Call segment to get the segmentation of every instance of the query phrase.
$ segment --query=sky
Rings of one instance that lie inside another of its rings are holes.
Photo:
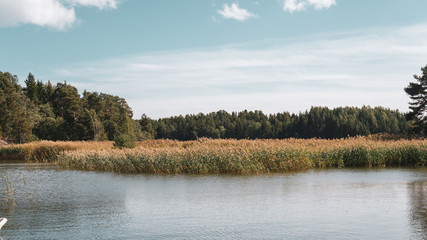
[[[178,115],[205,113],[221,110],[231,111],[252,110],[261,110],[265,113],[291,112],[296,113],[304,111],[313,106],[381,106],[407,112],[409,99],[403,89],[427,63],[427,0],[242,0],[238,1],[214,0],[0,0],[0,71],[16,74],[22,86],[29,72],[44,82],[66,82],[77,87],[81,94],[84,90],[107,93],[125,98],[134,112],[134,119],[140,118],[143,113],[154,119]]]

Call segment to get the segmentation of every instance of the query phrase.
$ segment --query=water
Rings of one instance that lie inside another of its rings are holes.
[[[0,206],[0,216],[10,219],[0,232],[4,240],[11,239],[400,239],[427,239],[427,169],[319,170],[289,174],[250,176],[177,176],[129,175],[61,170],[49,165],[29,164],[0,164],[0,170],[7,173],[15,187],[15,203],[13,207],[5,203],[3,191]],[[0,191],[5,189],[5,183],[1,180]]]

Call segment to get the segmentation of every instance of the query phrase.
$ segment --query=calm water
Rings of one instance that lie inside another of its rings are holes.
[[[32,164],[0,164],[0,172],[5,171],[13,183],[16,191],[14,206],[9,206],[3,201],[5,184],[1,179],[0,188],[1,192],[0,217],[7,217],[9,221],[0,232],[4,240],[11,239],[400,239],[427,239],[427,169],[336,170],[318,170],[293,174],[250,176],[178,176],[128,175],[60,170],[51,166]]]

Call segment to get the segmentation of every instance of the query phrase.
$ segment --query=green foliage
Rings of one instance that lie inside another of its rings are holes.
[[[17,77],[12,75],[9,73],[4,73],[0,72],[0,127],[2,135],[1,137],[10,142],[15,142],[22,143],[36,139],[32,133],[32,129],[41,119],[38,113],[38,107],[26,97],[18,83]]]
[[[367,135],[380,133],[399,134],[405,134],[408,128],[404,115],[398,111],[379,107],[374,108],[363,106],[362,108],[350,107],[342,107],[331,109],[324,107],[313,107],[308,111],[296,115],[285,112],[276,114],[266,115],[259,111],[246,111],[229,113],[225,111],[220,111],[207,114],[202,114],[181,116],[152,120],[143,115],[140,122],[143,129],[149,128],[143,126],[153,126],[156,134],[155,138],[162,139],[193,140],[201,137],[205,137],[214,139],[221,138],[246,139],[263,139],[276,138],[281,139],[293,137],[294,138],[325,138],[327,139],[361,135],[365,136]]]
[[[152,119],[151,119],[144,114],[143,114],[138,122],[139,122],[138,133],[138,135],[144,136],[142,137],[144,138],[141,140],[152,139],[155,137],[155,131],[152,125]],[[141,130],[141,134],[139,134],[139,130]]]
[[[35,101],[38,98],[37,93],[38,95],[37,86],[33,73],[29,73],[29,74],[26,80],[25,79],[26,88],[24,88],[24,91],[26,95],[31,101]]]
[[[126,134],[119,134],[114,140],[114,147],[117,148],[121,149],[124,148],[134,148],[135,146],[135,140],[133,137]]]
[[[98,134],[100,139],[114,140],[115,136],[119,134],[127,134],[131,136],[131,137],[135,137],[134,126],[132,118],[133,114],[132,111],[126,102],[125,99],[103,93],[99,94],[96,92],[91,93],[85,91],[82,98],[83,102],[85,108],[93,110],[91,114],[93,119],[97,122],[102,123],[102,127],[100,124],[98,130],[103,132]]]
[[[409,102],[411,111],[406,115],[406,119],[410,121],[411,131],[413,133],[421,133],[427,136],[427,108],[426,110],[427,104],[427,65],[421,69],[423,75],[421,76],[414,75],[413,77],[416,79],[416,82],[410,82],[408,86],[404,88],[405,92],[409,95],[412,101],[413,102]]]
[[[81,98],[76,88],[66,83],[57,83],[54,87],[49,81],[46,85],[41,80],[36,81],[34,76],[30,73],[25,81],[26,87],[22,89],[18,82],[17,77],[10,74],[0,72],[0,138],[15,143],[22,143],[38,139],[49,140],[113,140],[118,134],[126,134],[135,139],[135,132],[132,117],[132,111],[123,98],[106,94],[91,93],[85,91]]]
[[[152,133],[145,131],[143,131],[139,121],[137,120],[133,120],[133,124],[134,134],[137,141],[143,141],[151,139],[154,139],[154,129]]]
[[[361,108],[351,107],[342,107],[331,109],[324,107],[313,107],[309,110],[298,114],[291,114],[287,112],[267,115],[259,111],[246,111],[229,113],[225,111],[221,111],[205,114],[179,116],[155,120],[151,119],[144,114],[137,122],[132,119],[133,114],[125,99],[107,94],[84,91],[81,97],[76,88],[64,82],[53,85],[49,82],[45,84],[30,73],[25,81],[26,87],[22,88],[18,83],[17,77],[7,73],[0,72],[0,137],[12,143],[23,143],[37,139],[50,140],[114,140],[116,136],[123,134],[140,141],[154,138],[163,139],[193,140],[204,137],[215,139],[222,138],[244,139],[293,138],[341,138],[351,136],[377,134],[377,133],[404,134],[408,133],[408,124],[403,114],[398,111],[379,107],[372,108],[367,105]],[[412,98],[411,106],[412,112],[407,115],[413,132],[427,133],[427,121],[425,111],[427,100],[427,66],[423,69],[423,77],[414,76],[418,82],[410,84],[405,90]]]

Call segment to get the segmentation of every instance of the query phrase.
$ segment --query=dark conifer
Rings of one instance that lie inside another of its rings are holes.
[[[421,69],[423,75],[421,76],[416,75],[412,76],[416,79],[416,82],[410,82],[408,86],[404,90],[410,97],[412,101],[409,103],[411,111],[406,115],[407,120],[410,120],[411,132],[416,133],[422,133],[427,136],[427,116],[426,112],[427,108],[426,109],[427,101],[427,65]]]

